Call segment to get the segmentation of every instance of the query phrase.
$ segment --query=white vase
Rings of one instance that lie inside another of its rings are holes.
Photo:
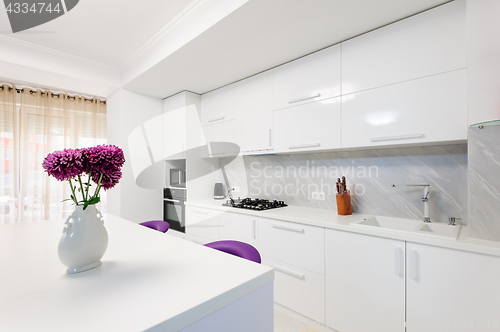
[[[95,205],[89,205],[84,211],[82,206],[75,206],[75,211],[67,218],[59,244],[58,249],[59,260],[68,268],[66,273],[70,274],[78,273],[89,270],[101,265],[101,259],[107,249],[108,241],[108,236],[101,213],[96,209]]]

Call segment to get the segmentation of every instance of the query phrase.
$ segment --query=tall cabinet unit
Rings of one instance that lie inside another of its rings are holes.
[[[273,75],[272,71],[267,71],[235,83],[235,128],[236,142],[240,147],[242,154],[250,154],[271,152],[273,149]]]
[[[405,332],[405,242],[397,240],[376,237],[341,231],[325,229],[326,321],[327,325],[341,332]]]
[[[498,330],[500,326],[500,289],[499,285],[500,275],[500,258],[492,256],[455,250],[412,243],[407,242],[407,300],[406,304],[407,316],[407,332],[440,332],[463,331],[485,331]]]

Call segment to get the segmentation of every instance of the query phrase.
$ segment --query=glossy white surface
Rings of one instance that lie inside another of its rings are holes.
[[[327,229],[334,229],[363,234],[435,246],[496,256],[500,256],[500,242],[482,240],[469,238],[469,226],[462,226],[459,234],[457,240],[441,237],[441,238],[425,236],[415,232],[398,232],[377,227],[361,227],[349,225],[352,222],[360,221],[371,216],[364,214],[355,214],[348,216],[339,216],[336,211],[292,206],[265,211],[252,211],[227,207],[223,207],[219,201],[209,200],[198,200],[185,203],[190,206],[219,211],[237,213],[271,219],[286,221],[293,223],[323,227]]]
[[[294,266],[312,271],[320,274],[324,274],[324,229],[320,227],[315,227],[307,225],[301,225],[277,220],[260,218],[258,229],[258,241],[261,255]]]
[[[227,121],[203,126],[203,131],[207,145],[209,146],[208,155],[203,155],[203,157],[218,157],[231,156],[237,154],[237,150],[234,144],[226,145],[228,144],[217,144],[217,142],[224,142],[235,143],[235,133],[234,120]]]
[[[201,96],[201,125],[207,125],[232,120],[234,119],[234,107],[235,105],[234,84],[231,84],[207,93]]]
[[[467,108],[466,69],[455,71],[356,93],[342,97],[342,148],[378,146],[385,145],[453,141],[467,139]]]
[[[219,216],[219,240],[235,240],[244,242],[250,244],[255,247],[259,250],[257,239],[258,217],[254,216],[243,215],[235,213],[224,213]]]
[[[333,328],[343,332],[404,332],[405,314],[405,287],[404,258],[405,242],[328,229],[325,232],[326,274],[326,322]]]
[[[274,112],[274,152],[289,152],[309,151],[340,148],[340,140],[341,136],[340,131],[341,125],[340,102],[340,98],[338,97],[307,104],[280,110]]]
[[[186,120],[187,116],[186,111],[185,96],[185,92],[174,96],[167,99],[163,100],[163,118],[162,116],[163,124],[163,150],[164,148],[163,156],[166,160],[173,159],[181,159],[185,158],[186,142]]]
[[[57,244],[63,221],[52,221],[5,225],[0,226],[0,258],[1,270],[0,331],[67,330],[69,326],[74,331],[141,331],[157,327],[163,322],[161,331],[178,331],[268,284],[273,281],[273,273],[270,268],[209,248],[204,247],[170,236],[111,215],[105,215],[104,219],[110,238],[109,245],[101,267],[76,275],[66,275],[65,270],[57,258]]]
[[[407,243],[407,273],[408,277],[407,286],[407,332],[434,332],[467,331],[489,331],[498,329],[500,321],[500,289],[497,284],[500,279],[500,258],[478,254],[458,251],[411,243]]]
[[[270,70],[265,72],[235,83],[235,142],[239,145],[242,152],[273,150],[273,144],[272,134],[273,126],[273,72]]]
[[[434,222],[430,223],[425,223],[422,221],[407,219],[387,217],[378,216],[376,217],[368,217],[363,219],[363,220],[350,223],[350,225],[360,227],[372,227],[385,229],[393,231],[410,232],[418,233],[423,236],[439,237],[443,237],[452,239],[456,239],[460,231],[461,225],[451,226],[445,223],[438,223]]]
[[[341,64],[340,45],[333,46],[273,69],[274,79],[274,110],[285,108],[328,98],[335,97],[340,95],[340,69]],[[305,99],[301,101],[295,101],[299,99]],[[318,96],[314,98],[309,98],[313,96]]]
[[[218,240],[219,238],[219,216],[220,212],[212,210],[203,209],[190,207],[186,207],[185,211],[186,221],[186,234],[194,235],[200,237],[213,241]]]
[[[288,264],[263,256],[262,264],[275,268],[274,295],[274,301],[279,304],[302,314],[318,322],[322,322],[324,319],[325,308],[324,304],[325,300],[325,279],[324,275],[312,272],[306,269]]]
[[[444,5],[381,28],[354,38],[342,43],[342,94],[347,94],[454,70],[466,67],[465,30],[465,0],[457,0]]]

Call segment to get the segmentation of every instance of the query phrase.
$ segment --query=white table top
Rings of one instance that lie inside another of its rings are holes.
[[[62,221],[35,222],[0,226],[0,331],[142,331],[161,327],[162,331],[177,331],[212,313],[272,281],[275,276],[271,268],[168,235],[108,214],[104,218],[109,237],[109,244],[100,267],[76,275],[67,275],[57,256],[57,248],[63,225]]]

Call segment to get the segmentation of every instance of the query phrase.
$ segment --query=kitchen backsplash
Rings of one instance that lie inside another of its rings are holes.
[[[231,185],[240,187],[241,196],[245,196],[283,200],[291,205],[315,208],[336,210],[335,191],[335,183],[337,178],[345,175],[352,194],[353,212],[372,214],[415,219],[423,219],[423,189],[418,187],[400,187],[392,188],[391,184],[418,184],[427,183],[431,185],[430,202],[432,220],[446,222],[449,216],[460,217],[463,224],[467,224],[467,180],[467,144],[455,145],[395,148],[349,151],[341,151],[285,155],[245,156],[225,167]],[[325,192],[325,201],[318,201],[310,198],[312,192]]]
[[[469,219],[471,221],[470,237],[495,241],[500,241],[500,161],[500,123],[496,122],[491,125],[484,125],[482,129],[477,126],[470,127],[468,133],[469,155]]]

